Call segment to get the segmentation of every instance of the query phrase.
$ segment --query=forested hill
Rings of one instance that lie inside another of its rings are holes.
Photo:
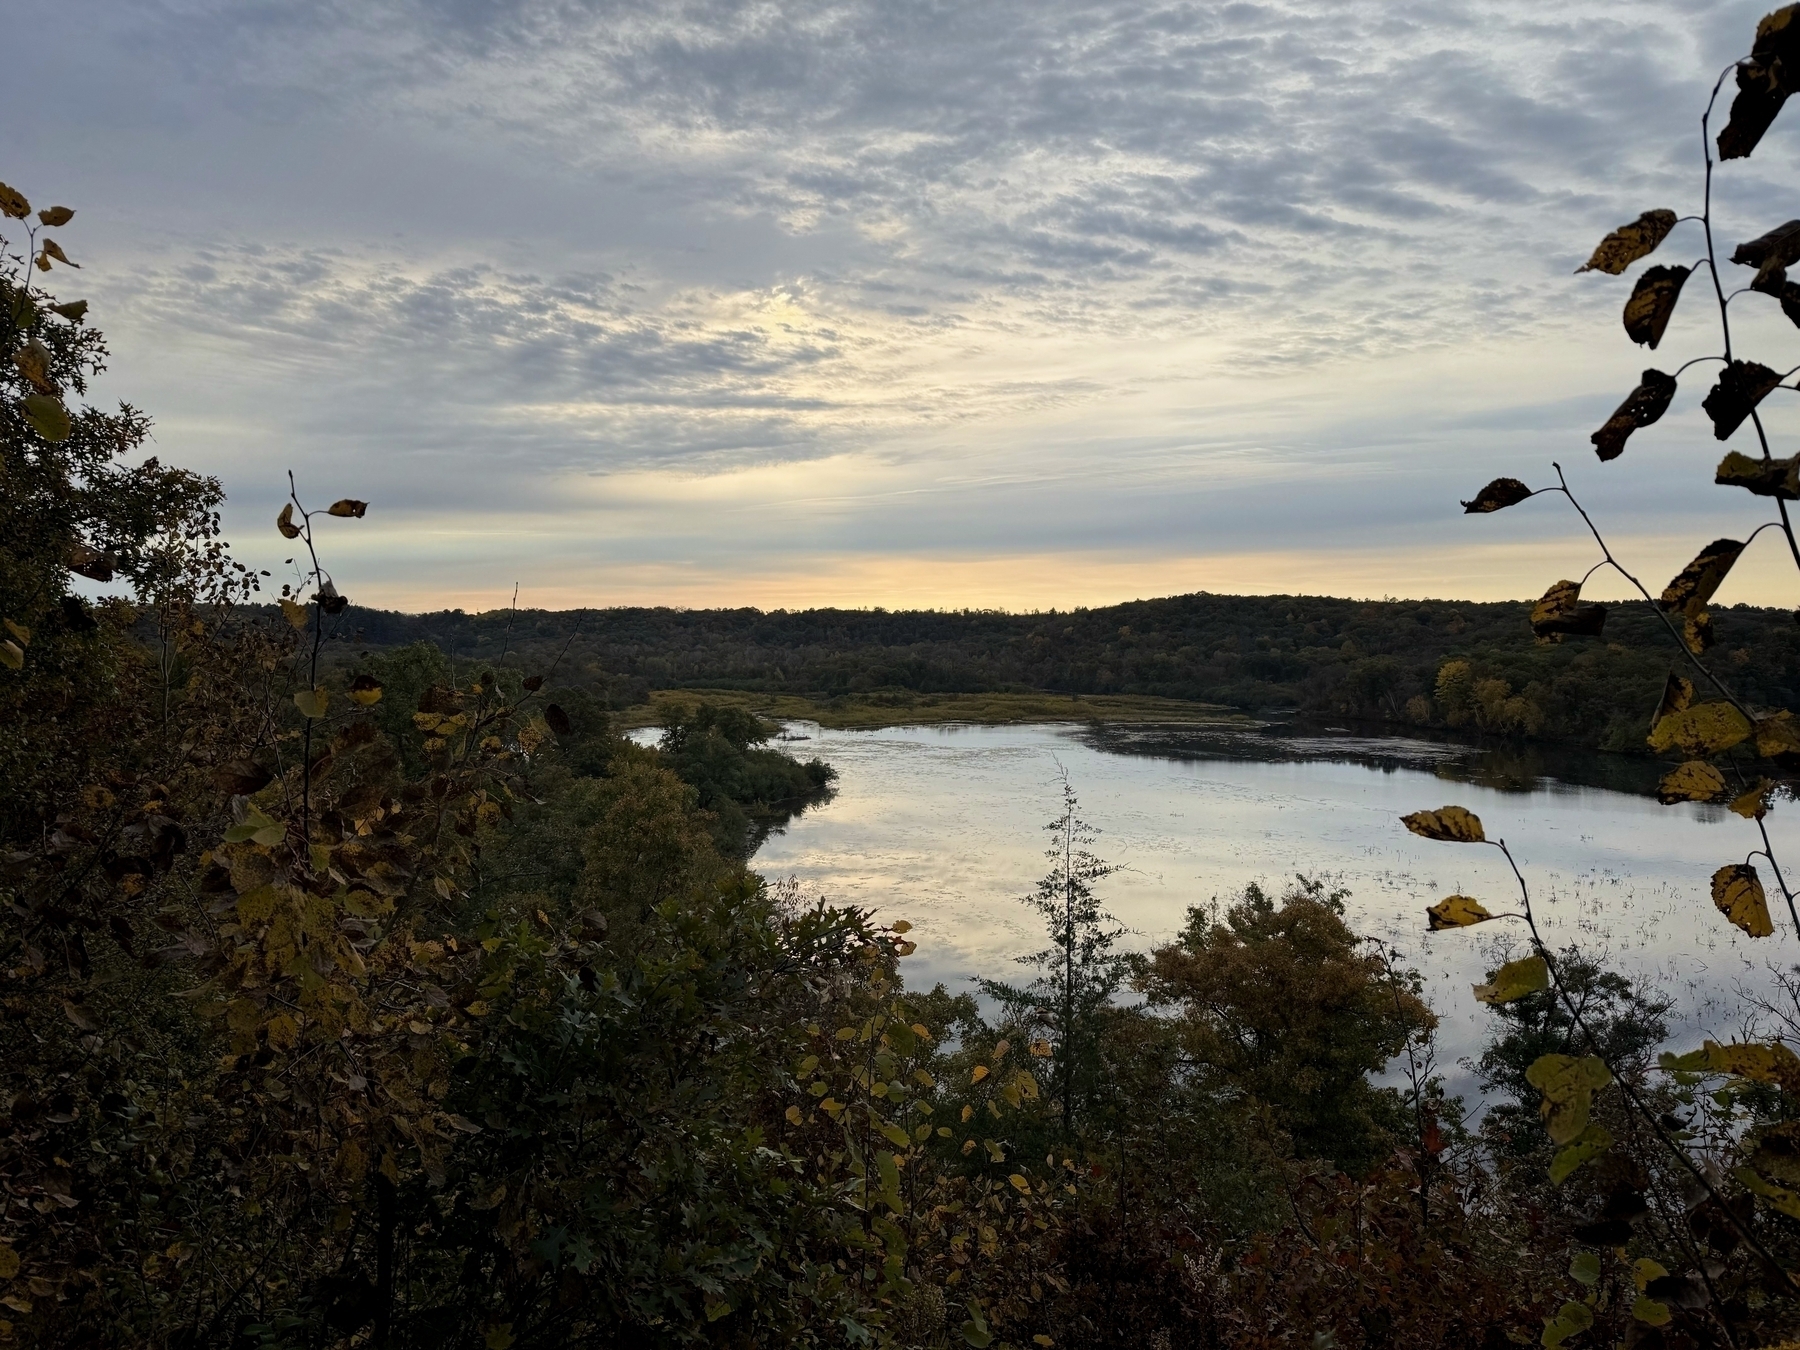
[[[830,696],[890,689],[936,692],[1046,691],[1153,695],[1218,703],[1246,709],[1285,709],[1548,738],[1624,750],[1641,748],[1644,727],[1676,652],[1660,619],[1643,604],[1613,606],[1603,636],[1540,645],[1528,629],[1529,602],[1357,601],[1319,597],[1196,594],[1097,608],[1024,614],[978,611],[604,609],[408,615],[353,607],[344,615],[352,642],[369,648],[429,640],[457,659],[493,662],[506,647],[525,663],[547,663],[569,643],[558,677],[602,689],[614,703],[640,698],[650,688],[711,687]],[[1800,627],[1788,611],[1739,606],[1715,610],[1717,645],[1706,658],[1724,668],[1749,698],[1772,707],[1800,707]]]

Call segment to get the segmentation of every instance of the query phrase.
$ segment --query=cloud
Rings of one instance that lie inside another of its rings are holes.
[[[1699,110],[1707,83],[1747,40],[1760,9],[1742,4],[1454,3],[875,3],[625,2],[236,4],[71,0],[7,95],[21,138],[20,185],[66,184],[98,265],[83,275],[118,352],[113,385],[160,416],[165,455],[199,460],[257,508],[288,463],[376,491],[424,519],[501,506],[559,531],[635,474],[662,474],[680,506],[659,517],[692,555],[725,565],[748,535],[717,487],[778,465],[947,466],[978,485],[845,506],[822,536],[841,551],[963,545],[1039,558],[1069,548],[1156,547],[1189,557],[1193,537],[1289,540],[1298,519],[1324,549],[1375,520],[1421,554],[1457,523],[1444,510],[1508,457],[1582,459],[1588,431],[1634,381],[1644,358],[1616,329],[1622,282],[1569,275],[1600,233],[1650,205],[1695,205]],[[1785,214],[1792,131],[1778,126],[1758,158],[1720,176],[1727,238],[1750,237]],[[1603,489],[1665,529],[1694,483],[1693,465],[1634,446]],[[1704,296],[1693,297],[1670,339],[1706,350]],[[1254,459],[1267,490],[1219,489]],[[1790,339],[1777,317],[1745,317],[1771,344]],[[759,559],[780,562],[783,536],[757,530]]]

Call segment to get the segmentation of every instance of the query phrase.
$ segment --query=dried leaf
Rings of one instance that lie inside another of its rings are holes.
[[[1715,484],[1741,486],[1753,494],[1788,500],[1800,500],[1800,455],[1784,459],[1762,459],[1733,451],[1727,453],[1716,469]]]
[[[1692,269],[1683,266],[1669,267],[1660,265],[1646,270],[1639,278],[1623,310],[1623,323],[1628,336],[1635,342],[1648,345],[1653,351],[1661,341],[1682,288]]]
[[[1652,720],[1652,729],[1664,718],[1691,706],[1695,691],[1693,683],[1690,679],[1672,672],[1667,677],[1661,700]]]
[[[325,614],[334,616],[343,612],[348,604],[348,599],[338,593],[332,581],[327,578],[313,598]]]
[[[1596,247],[1587,263],[1577,269],[1577,274],[1597,270],[1613,275],[1621,274],[1630,264],[1654,251],[1672,230],[1678,219],[1674,211],[1664,209],[1654,209],[1642,213],[1637,219],[1609,233]]]
[[[284,505],[277,519],[277,528],[284,537],[291,540],[300,536],[301,531],[293,522],[293,506],[291,502]]]
[[[363,707],[371,707],[380,701],[383,695],[384,688],[380,681],[367,674],[362,674],[355,677],[348,688],[348,697],[354,702]]]
[[[1714,423],[1715,439],[1723,441],[1731,436],[1767,394],[1780,383],[1781,374],[1757,362],[1735,361],[1725,367],[1713,389],[1702,402],[1702,406]]]
[[[59,399],[45,394],[32,394],[22,398],[21,405],[25,416],[39,436],[54,445],[67,441],[72,432],[72,421],[66,408]]]
[[[522,682],[523,689],[528,692],[536,692],[541,689],[544,683],[544,677],[540,675],[533,675],[525,678]]]
[[[1748,156],[1772,123],[1795,86],[1795,74],[1800,71],[1800,26],[1795,23],[1796,6],[1790,5],[1766,15],[1759,23],[1751,55],[1737,65],[1736,76],[1738,88],[1727,123],[1716,138],[1720,158],[1726,160]]]
[[[1490,983],[1473,986],[1474,997],[1481,1002],[1492,1005],[1506,1003],[1547,988],[1549,983],[1548,967],[1541,956],[1534,955],[1502,965]]]
[[[1427,909],[1429,929],[1434,931],[1471,926],[1494,918],[1493,914],[1472,897],[1454,894]]]
[[[0,214],[12,219],[24,219],[30,212],[29,202],[21,193],[0,181]]]
[[[1461,502],[1466,513],[1490,513],[1518,503],[1533,495],[1532,490],[1521,481],[1508,477],[1500,477],[1487,484],[1473,500]]]
[[[247,796],[259,791],[274,778],[271,772],[249,760],[233,760],[214,769],[213,780],[220,790],[230,795]]]
[[[1715,639],[1712,617],[1707,611],[1701,611],[1684,619],[1682,627],[1682,639],[1688,650],[1699,656],[1711,648]]]
[[[368,506],[367,502],[354,499],[340,499],[332,504],[328,509],[328,514],[335,517],[350,518],[363,518]]]
[[[1606,606],[1578,604],[1581,584],[1567,579],[1556,582],[1536,603],[1530,617],[1531,630],[1541,639],[1559,640],[1564,635],[1597,636],[1602,632],[1607,614]]]
[[[55,240],[47,238],[41,241],[41,253],[68,266],[79,269],[80,265],[72,263]]]
[[[84,544],[76,543],[70,547],[66,558],[70,570],[89,579],[104,583],[112,581],[117,560],[111,554],[94,549]]]
[[[283,596],[278,602],[281,611],[291,626],[298,630],[305,630],[309,620],[309,612],[305,606]]]
[[[51,381],[49,371],[50,352],[34,337],[27,345],[13,355],[13,362],[30,383],[44,395],[57,395],[57,386]]]
[[[89,308],[89,303],[85,300],[80,300],[50,306],[51,310],[71,322],[77,322],[83,319]]]
[[[23,668],[25,657],[23,649],[13,640],[0,640],[0,664],[15,671]]]
[[[1755,868],[1750,863],[1722,866],[1712,877],[1711,888],[1714,905],[1733,924],[1753,938],[1769,937],[1773,931],[1764,891]]]
[[[1730,258],[1734,264],[1758,268],[1758,276],[1751,284],[1753,289],[1768,291],[1779,286],[1777,276],[1800,259],[1800,220],[1790,220],[1754,240],[1739,245]]]
[[[1640,383],[1619,406],[1604,425],[1590,437],[1600,461],[1609,461],[1619,456],[1633,431],[1653,424],[1665,414],[1677,390],[1677,380],[1672,376],[1653,368],[1643,371]]]
[[[68,1000],[64,1000],[62,1006],[67,1020],[79,1030],[86,1032],[93,1032],[97,1027],[78,1007]]]
[[[1658,753],[1678,752],[1689,758],[1700,758],[1716,754],[1741,742],[1752,733],[1751,723],[1735,706],[1721,701],[1691,707],[1658,719],[1647,741]]]
[[[72,218],[75,213],[73,209],[63,206],[54,206],[38,211],[39,218],[43,225],[51,227],[60,227],[66,225]]]
[[[1681,613],[1693,618],[1700,615],[1742,552],[1745,545],[1735,540],[1718,539],[1707,546],[1667,585],[1657,604],[1666,612]]]
[[[1710,801],[1725,790],[1724,776],[1716,767],[1701,760],[1690,760],[1673,769],[1661,779],[1657,791],[1658,800],[1667,805],[1683,801]]]
[[[544,718],[547,725],[559,736],[569,736],[573,731],[573,724],[566,711],[556,704],[548,704],[544,710]]]
[[[1428,839],[1451,842],[1485,842],[1485,835],[1480,821],[1474,814],[1459,806],[1448,805],[1434,811],[1423,810],[1402,817],[1402,822],[1412,833]]]

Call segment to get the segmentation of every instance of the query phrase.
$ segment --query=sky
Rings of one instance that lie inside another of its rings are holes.
[[[291,469],[306,504],[366,498],[369,516],[321,530],[338,588],[361,603],[416,609],[567,605],[1065,607],[1195,591],[1489,599],[1533,596],[1596,559],[1580,519],[1557,497],[1468,518],[1457,503],[1501,473],[1543,486],[1557,461],[1621,558],[1655,591],[1704,543],[1764,521],[1763,502],[1710,483],[1719,448],[1699,407],[1708,367],[1688,371],[1672,413],[1603,466],[1586,439],[1649,367],[1718,351],[1718,311],[1696,275],[1657,353],[1633,346],[1617,320],[1632,279],[1573,273],[1602,234],[1648,208],[1699,209],[1701,112],[1716,74],[1749,47],[1760,3],[1191,3],[988,0],[809,3],[328,0],[62,0],[50,7],[0,0],[13,40],[0,106],[0,180],[79,213],[57,236],[81,270],[54,274],[60,298],[88,297],[114,355],[93,396],[149,411],[159,457],[221,478],[234,551],[281,576],[287,551],[272,527]],[[1784,221],[1796,202],[1797,109],[1714,188],[1722,250]],[[1773,532],[1762,534],[1718,600],[1794,605],[1797,576]],[[1786,370],[1800,336],[1765,296],[1741,295],[1731,309],[1739,351]],[[1800,397],[1779,390],[1764,407],[1778,439],[1800,432]],[[1704,247],[1690,222],[1651,261],[1692,263]]]

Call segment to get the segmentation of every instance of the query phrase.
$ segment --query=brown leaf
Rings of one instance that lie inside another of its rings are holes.
[[[99,551],[80,543],[70,546],[67,562],[70,570],[89,579],[104,583],[113,579],[116,560],[112,554]]]
[[[246,759],[238,759],[214,768],[213,779],[218,788],[229,795],[250,796],[272,781],[272,772]]]
[[[1606,606],[1597,605],[1579,606],[1580,583],[1562,579],[1554,584],[1534,606],[1530,619],[1531,629],[1541,639],[1558,640],[1565,635],[1597,636],[1602,632],[1607,614]]]
[[[543,715],[548,726],[559,736],[569,736],[573,730],[572,722],[565,710],[556,704],[550,704],[545,707]]]
[[[1780,285],[1785,279],[1785,269],[1800,260],[1800,220],[1790,220],[1754,240],[1739,245],[1730,258],[1734,264],[1758,268],[1758,276],[1751,284],[1752,288],[1778,294]]]
[[[50,306],[51,310],[71,322],[77,322],[83,319],[89,307],[89,303],[85,300],[80,300]]]
[[[49,374],[50,352],[34,337],[24,348],[14,354],[13,362],[30,383],[43,394],[55,396],[58,391]]]
[[[1653,351],[1661,341],[1681,290],[1692,269],[1680,266],[1668,267],[1659,265],[1646,270],[1639,278],[1624,308],[1623,323],[1628,336],[1635,342],[1648,345]]]
[[[41,253],[68,266],[79,268],[80,265],[72,263],[55,240],[47,238],[41,241]]]
[[[1718,539],[1707,546],[1667,586],[1657,602],[1665,612],[1678,612],[1696,618],[1714,594],[1743,550],[1744,545],[1736,540]]]
[[[1780,383],[1781,374],[1757,362],[1733,361],[1721,372],[1718,382],[1703,401],[1702,406],[1714,422],[1715,438],[1722,441],[1729,438],[1767,394]]]
[[[363,518],[368,506],[367,502],[354,499],[340,499],[332,504],[328,509],[328,514],[335,517],[352,518]]]
[[[283,507],[277,519],[277,528],[285,538],[292,539],[299,537],[301,533],[300,529],[293,524],[293,506],[291,502]]]
[[[327,579],[313,597],[325,614],[334,616],[343,612],[348,604],[348,599],[338,593],[332,581]]]
[[[0,214],[12,219],[24,219],[30,212],[29,202],[21,193],[0,181]]]
[[[528,692],[535,692],[541,689],[544,683],[544,677],[540,675],[532,675],[522,680],[522,687]]]
[[[1755,748],[1759,757],[1771,759],[1800,755],[1800,723],[1790,711],[1785,710],[1757,719],[1755,725]]]
[[[1690,760],[1673,769],[1660,780],[1657,790],[1658,800],[1667,805],[1683,801],[1710,801],[1725,790],[1724,775],[1716,767],[1701,760]]]
[[[1642,213],[1638,219],[1611,232],[1596,247],[1587,263],[1577,269],[1577,274],[1597,270],[1614,275],[1622,273],[1630,264],[1654,251],[1678,222],[1673,210],[1654,209]]]
[[[1618,407],[1605,424],[1590,437],[1600,460],[1608,461],[1618,457],[1622,453],[1627,440],[1634,430],[1654,424],[1667,410],[1677,390],[1677,382],[1674,377],[1655,369],[1645,369],[1639,384]]]
[[[1508,477],[1501,477],[1492,481],[1482,488],[1475,498],[1461,503],[1466,513],[1490,513],[1518,503],[1533,495],[1532,489],[1519,480]]]
[[[1716,907],[1736,926],[1753,938],[1769,937],[1773,931],[1764,891],[1754,865],[1744,863],[1724,866],[1713,874],[1711,885],[1712,897]]]
[[[1733,451],[1726,454],[1716,469],[1715,484],[1741,486],[1753,494],[1789,500],[1800,500],[1800,455],[1785,459],[1762,459]]]
[[[1795,24],[1797,7],[1792,4],[1770,13],[1759,22],[1750,57],[1739,63],[1735,74],[1739,90],[1733,101],[1729,120],[1716,139],[1721,160],[1748,157],[1778,114],[1788,95],[1795,90],[1795,75],[1800,72],[1800,24]]]
[[[55,206],[38,211],[39,218],[43,225],[51,227],[60,227],[66,225],[72,218],[75,213],[73,209],[62,206]]]
[[[68,1000],[64,1000],[62,1004],[63,1010],[68,1021],[80,1031],[91,1032],[95,1030],[96,1026],[81,1010]]]
[[[1691,758],[1700,758],[1721,752],[1741,742],[1751,734],[1752,725],[1737,708],[1726,702],[1714,702],[1688,708],[1661,718],[1656,722],[1648,738],[1649,746],[1661,754],[1674,751]]]
[[[1449,805],[1435,811],[1423,810],[1402,817],[1402,822],[1410,832],[1428,839],[1451,842],[1485,842],[1485,835],[1479,818],[1461,806]]]

